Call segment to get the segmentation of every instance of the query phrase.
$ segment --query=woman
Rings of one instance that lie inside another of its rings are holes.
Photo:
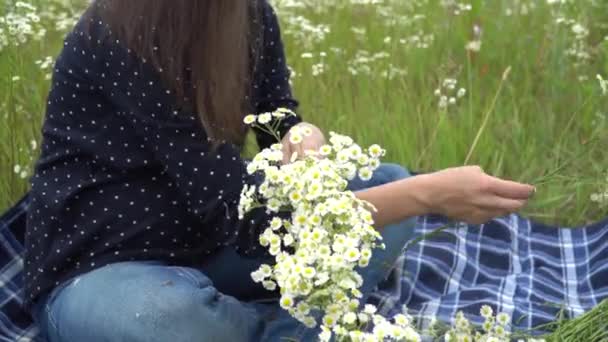
[[[268,258],[256,239],[271,217],[260,209],[239,222],[236,207],[243,184],[256,181],[247,175],[239,153],[247,132],[241,121],[245,113],[270,111],[278,107],[297,108],[288,83],[289,76],[276,17],[267,1],[217,0],[186,1],[100,0],[94,2],[68,37],[56,64],[43,131],[42,153],[32,180],[33,202],[29,210],[26,240],[26,303],[50,341],[250,341],[290,339],[312,340],[318,332],[300,325],[277,306],[276,297],[253,283],[249,273]],[[363,293],[368,294],[381,279],[408,239],[416,216],[434,212],[475,224],[520,209],[534,190],[532,186],[492,178],[477,167],[456,168],[409,179],[404,168],[384,164],[370,182],[353,181],[349,188],[378,208],[375,219],[389,248],[376,254],[364,272]],[[320,147],[325,142],[321,130],[295,116],[283,122],[280,129],[286,155]],[[300,145],[291,145],[286,137],[295,125],[309,125],[315,132]],[[255,131],[260,148],[271,145],[273,137]]]

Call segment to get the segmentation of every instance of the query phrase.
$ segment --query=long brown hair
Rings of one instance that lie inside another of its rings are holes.
[[[141,58],[150,61],[157,70],[162,70],[161,77],[167,87],[175,92],[179,105],[185,105],[180,100],[191,96],[190,106],[199,116],[208,135],[215,143],[228,142],[240,145],[244,139],[243,113],[249,109],[245,100],[249,95],[251,78],[260,38],[257,0],[96,0],[97,6],[104,21],[109,23],[115,35]]]

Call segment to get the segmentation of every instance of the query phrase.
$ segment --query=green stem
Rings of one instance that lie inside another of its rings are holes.
[[[502,91],[503,86],[511,70],[510,65],[503,73],[499,86],[497,90],[489,108],[484,116],[484,120],[478,131],[465,160],[464,165],[468,164],[483,132],[484,132],[489,120],[491,114],[494,110],[497,100],[499,96]]]

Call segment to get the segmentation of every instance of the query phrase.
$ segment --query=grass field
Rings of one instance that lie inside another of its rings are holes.
[[[352,136],[362,145],[378,143],[388,150],[387,161],[402,163],[414,171],[424,172],[467,164],[479,164],[490,174],[537,185],[538,194],[523,213],[542,221],[577,226],[605,217],[608,212],[608,84],[597,79],[598,74],[608,79],[608,2],[593,0],[472,0],[464,2],[450,0],[273,0],[280,15],[290,65],[294,72],[292,82],[305,119],[323,128]],[[0,117],[0,213],[27,191],[27,181],[39,150],[41,126],[53,60],[61,47],[63,37],[77,18],[87,0],[29,0],[35,9],[14,0],[2,0],[0,10]]]
[[[545,222],[578,225],[598,219],[608,212],[606,205],[589,200],[593,195],[607,191],[608,149],[608,96],[604,96],[596,75],[608,76],[608,6],[599,1],[473,0],[464,5],[455,1],[371,0],[274,0],[282,21],[289,62],[294,71],[293,84],[304,118],[324,128],[353,136],[362,144],[379,143],[389,151],[387,160],[401,163],[416,171],[428,171],[465,164],[480,164],[488,173],[537,185],[539,192],[524,213]],[[37,11],[15,6],[15,0],[5,0],[0,35],[0,73],[9,76],[0,78],[0,210],[5,209],[27,190],[27,181],[37,154],[52,59],[61,47],[61,40],[82,7],[82,0],[31,0]],[[41,21],[26,16],[28,12],[37,13]],[[18,36],[28,24],[32,32]],[[503,82],[503,74],[508,67],[511,71]]]
[[[606,182],[608,136],[606,119],[608,99],[602,96],[596,75],[608,73],[608,13],[606,5],[601,8],[592,1],[575,1],[550,5],[543,1],[472,1],[472,10],[457,10],[460,6],[450,1],[395,1],[393,5],[385,1],[374,1],[380,4],[358,4],[335,1],[337,7],[318,5],[327,1],[308,1],[309,6],[282,9],[291,65],[298,74],[294,79],[294,87],[302,103],[302,112],[305,117],[327,129],[351,134],[364,143],[380,143],[389,150],[388,159],[402,163],[415,170],[427,171],[464,164],[480,128],[481,136],[467,163],[482,165],[488,172],[505,177],[537,184],[539,195],[525,212],[548,223],[579,224],[597,219],[606,213],[606,208],[590,201],[590,195],[604,190]],[[439,98],[433,94],[446,78],[458,80],[456,88],[465,87],[468,93],[444,110],[439,108]],[[495,103],[494,110],[488,113],[501,82],[502,73],[510,66],[511,71]],[[476,41],[482,42],[479,51],[464,49],[469,44]],[[330,31],[321,39],[324,26]],[[481,128],[487,114],[487,125]],[[311,23],[298,19],[300,15]]]

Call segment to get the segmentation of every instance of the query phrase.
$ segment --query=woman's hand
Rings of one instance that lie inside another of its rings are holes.
[[[426,205],[429,212],[445,215],[450,218],[474,224],[482,224],[494,218],[502,216],[518,211],[526,204],[528,200],[536,191],[533,186],[499,179],[488,175],[478,166],[468,166],[464,167],[452,168],[426,175],[426,189],[421,197]]]
[[[325,138],[321,130],[317,126],[304,122],[293,127],[306,127],[310,129],[311,134],[307,136],[303,136],[303,141],[297,144],[292,144],[290,141],[291,131],[282,139],[283,151],[283,164],[288,164],[291,160],[293,154],[297,153],[298,158],[302,158],[309,153],[316,153],[326,142]]]

